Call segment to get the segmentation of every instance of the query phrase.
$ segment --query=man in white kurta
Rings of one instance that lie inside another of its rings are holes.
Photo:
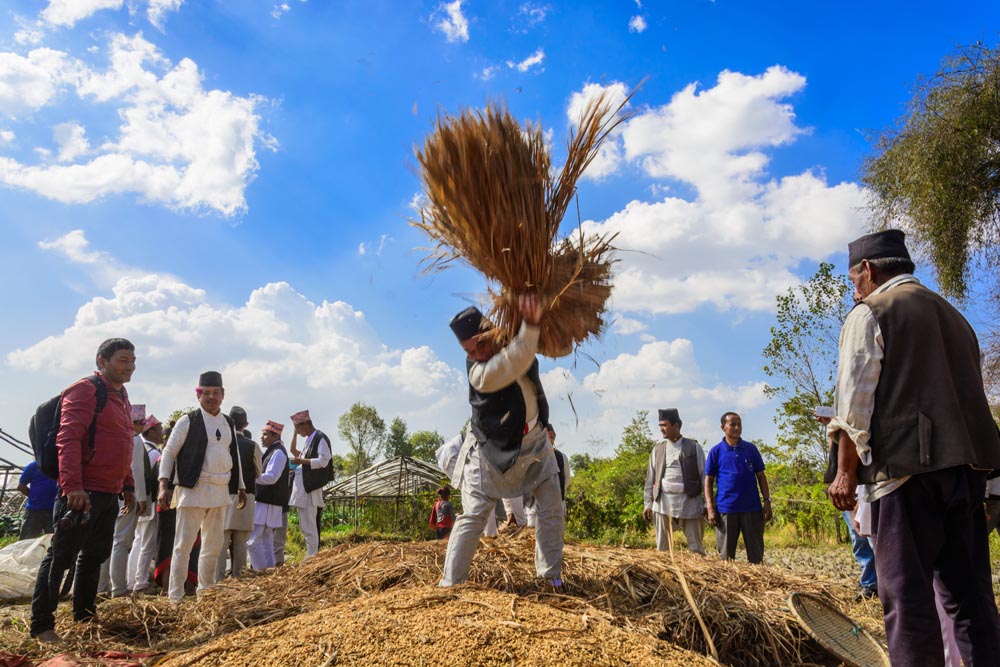
[[[308,410],[303,410],[291,416],[296,436],[305,438],[300,457],[295,455],[296,448],[293,440],[291,463],[298,466],[295,470],[291,496],[289,504],[298,510],[299,526],[306,544],[306,559],[318,553],[319,541],[319,529],[316,511],[324,507],[323,488],[307,489],[309,471],[320,471],[328,467],[332,457],[332,452],[328,438],[321,432],[314,428]]]
[[[650,456],[644,488],[644,519],[654,522],[657,550],[667,551],[671,548],[672,532],[679,529],[684,533],[689,551],[704,555],[703,538],[705,526],[703,515],[705,509],[702,486],[705,464],[705,454],[700,444],[681,435],[682,422],[676,409],[659,410],[659,426],[663,438],[654,448]],[[687,485],[693,496],[685,492],[684,464],[682,460],[685,447],[695,455],[693,463],[689,468],[692,473]]]
[[[262,472],[255,481],[258,499],[254,506],[253,529],[248,544],[250,563],[255,570],[262,571],[276,566],[275,536],[282,531],[284,517],[288,515],[284,506],[278,502],[270,503],[265,501],[271,498],[272,494],[275,500],[288,499],[288,455],[280,438],[284,425],[268,420],[261,434],[261,445],[265,452],[262,462]]]
[[[147,511],[148,500],[146,492],[143,458],[146,454],[141,434],[146,417],[144,404],[132,404],[131,409],[134,431],[131,468],[135,484],[135,508],[129,512],[121,512],[116,520],[111,556],[102,566],[99,590],[106,590],[110,587],[111,597],[119,597],[129,594],[129,580],[127,574],[127,567],[136,532],[138,516]],[[119,501],[120,508],[124,507],[123,501]]]
[[[147,489],[149,496],[149,505],[145,513],[138,516],[134,544],[129,554],[128,571],[128,579],[133,592],[143,591],[149,587],[150,563],[154,560],[158,547],[159,516],[155,504],[156,489]],[[151,415],[145,421],[143,434],[144,448],[151,469],[156,470],[161,455],[159,450],[163,443],[163,425],[155,416]]]
[[[537,514],[535,564],[538,575],[557,587],[562,585],[563,518],[556,460],[544,428],[547,420],[540,410],[541,405],[547,408],[537,375],[536,353],[542,311],[536,297],[521,297],[519,301],[523,322],[517,336],[507,345],[498,351],[489,332],[481,332],[486,320],[477,309],[469,308],[452,320],[451,327],[468,355],[468,374],[471,404],[473,393],[490,401],[504,392],[524,422],[507,426],[509,432],[523,431],[519,446],[487,450],[503,437],[494,438],[498,405],[494,402],[486,411],[473,407],[473,422],[457,460],[452,484],[461,490],[463,513],[459,515],[449,540],[440,586],[447,587],[465,582],[488,517],[499,498],[521,498],[526,492],[533,495],[538,508]],[[502,470],[493,460],[498,452],[504,458]],[[491,419],[490,434],[477,424],[485,424]],[[500,416],[498,421],[506,423],[506,416]],[[481,442],[476,429],[485,437]]]
[[[178,603],[183,597],[191,549],[200,531],[201,535],[197,590],[200,594],[215,584],[218,559],[223,545],[225,516],[228,507],[235,502],[242,508],[246,501],[242,477],[239,473],[238,453],[234,462],[235,442],[235,429],[230,419],[220,410],[224,394],[220,373],[208,372],[202,374],[196,394],[200,405],[200,409],[179,418],[162,453],[160,465],[160,490],[158,498],[160,506],[177,508],[175,538],[171,563],[168,596],[171,602]],[[189,435],[192,419],[203,422],[207,442],[200,471],[192,487],[182,485],[182,470],[175,469]],[[235,467],[239,499],[230,494],[230,482]],[[176,484],[172,499],[167,485],[172,477]]]

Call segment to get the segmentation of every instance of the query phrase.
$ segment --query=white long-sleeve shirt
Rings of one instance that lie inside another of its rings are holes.
[[[525,375],[534,361],[538,345],[539,327],[530,325],[523,321],[519,332],[511,342],[487,361],[474,363],[468,372],[470,385],[478,391],[485,393],[492,393],[500,390],[515,382],[519,383],[525,402],[525,421],[529,424],[538,417],[537,397],[534,385]]]
[[[844,430],[855,444],[862,465],[871,464],[870,430],[875,398],[884,356],[884,341],[878,323],[867,303],[859,303],[848,315],[842,328],[839,346],[839,360],[835,400],[835,416],[827,427],[828,436],[837,437],[837,431]],[[874,501],[901,486],[910,476],[869,484],[865,490],[859,489],[860,500]],[[902,274],[891,279],[871,293],[880,294],[902,284],[920,281],[910,274]]]
[[[324,506],[323,489],[319,488],[307,493],[304,487],[302,466],[296,468],[291,497],[289,502],[291,506],[302,508],[312,507],[316,508]],[[307,459],[305,464],[312,469],[319,469],[325,467],[332,457],[332,453],[328,441],[324,439],[319,442],[315,458]],[[316,438],[318,431],[314,431],[306,440],[302,448],[303,453],[308,451],[314,438]]]

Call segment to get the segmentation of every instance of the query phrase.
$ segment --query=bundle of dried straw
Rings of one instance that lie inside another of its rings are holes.
[[[605,325],[603,314],[611,289],[611,266],[614,261],[613,236],[573,234],[557,242],[558,228],[575,194],[575,185],[611,133],[632,114],[624,110],[635,89],[617,106],[603,92],[585,106],[576,132],[572,132],[567,143],[567,159],[556,176],[540,124],[520,125],[502,105],[490,105],[483,111],[467,111],[456,117],[443,115],[417,155],[428,204],[421,211],[421,220],[412,222],[437,243],[426,259],[428,270],[442,269],[455,260],[463,260],[487,277],[492,304],[488,314],[498,341],[509,340],[521,325],[516,295],[529,292],[539,293],[548,310],[540,336],[539,352],[550,357],[565,356],[590,335],[600,335]]]

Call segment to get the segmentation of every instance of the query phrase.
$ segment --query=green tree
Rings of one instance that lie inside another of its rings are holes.
[[[355,475],[354,512],[354,529],[358,528],[358,473],[368,465],[374,453],[381,447],[386,435],[386,424],[373,406],[358,402],[350,407],[348,411],[341,415],[338,421],[338,432],[341,438],[347,442],[351,451],[345,458],[349,467],[348,472]]]
[[[628,454],[640,454],[646,456],[650,454],[656,443],[652,435],[648,422],[649,411],[640,409],[635,415],[629,425],[625,427],[621,441],[616,449],[616,457]]]
[[[436,462],[436,450],[444,443],[445,439],[436,431],[421,430],[414,433],[410,436],[409,441],[411,451],[410,456],[416,459],[429,462]]]
[[[643,487],[650,453],[655,445],[648,423],[648,411],[638,411],[629,424],[625,427],[613,458],[596,459],[586,455],[574,455],[571,461],[574,471],[573,483],[569,488],[567,498],[568,517],[567,522],[568,529],[577,536],[593,539],[621,538],[625,532],[643,533],[647,528],[642,517],[643,501]]]
[[[382,448],[382,452],[387,459],[402,456],[412,457],[412,448],[406,423],[402,418],[396,416],[391,423],[389,429],[388,434],[383,443]]]
[[[991,48],[978,42],[947,56],[935,74],[918,82],[906,113],[877,138],[873,152],[863,166],[863,181],[872,193],[871,204],[881,227],[902,223],[911,233],[909,240],[928,257],[936,272],[938,284],[945,294],[961,299],[968,297],[974,285],[984,287],[994,309],[1000,305],[1000,45]],[[1000,328],[995,321],[988,333],[984,361],[984,376],[996,413],[1000,415]]]
[[[762,352],[765,362],[763,369],[769,378],[764,390],[766,396],[782,400],[774,420],[779,428],[775,453],[780,460],[805,459],[810,465],[819,466],[825,461],[827,446],[824,428],[814,419],[813,410],[816,405],[832,405],[836,378],[839,332],[850,307],[851,287],[845,276],[833,274],[833,264],[821,263],[816,274],[805,283],[777,297],[777,325],[771,328],[771,341]]]

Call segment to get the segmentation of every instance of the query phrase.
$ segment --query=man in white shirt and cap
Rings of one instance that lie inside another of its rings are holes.
[[[150,563],[155,560],[159,534],[159,517],[156,507],[156,496],[158,489],[158,482],[154,481],[147,485],[147,494],[148,506],[146,512],[138,517],[134,543],[129,553],[128,570],[128,581],[133,592],[139,592],[149,588]],[[149,415],[144,422],[142,435],[146,459],[144,463],[147,469],[147,480],[158,480],[160,452],[164,437],[163,424],[153,415]]]
[[[329,438],[314,427],[308,410],[303,410],[294,414],[290,417],[295,430],[292,446],[293,455],[289,462],[298,466],[295,470],[292,492],[289,504],[298,509],[299,526],[306,543],[306,559],[318,553],[319,539],[318,511],[324,507],[323,488],[333,477],[332,462],[332,452]],[[300,457],[296,454],[295,441],[299,437],[305,438]]]
[[[654,520],[657,550],[666,551],[670,549],[672,530],[679,529],[684,533],[689,551],[704,555],[703,538],[705,524],[703,516],[705,505],[702,491],[705,463],[704,450],[697,441],[683,437],[681,433],[682,421],[676,408],[659,410],[659,427],[663,439],[656,445],[651,453],[644,488],[644,517],[647,521]]]
[[[164,508],[177,507],[176,528],[170,571],[168,596],[171,602],[178,603],[183,597],[191,549],[201,530],[201,547],[198,565],[198,594],[215,584],[218,559],[223,545],[226,510],[234,501],[242,508],[246,500],[235,426],[231,418],[221,411],[224,391],[221,373],[209,371],[201,374],[196,392],[200,407],[178,419],[163,451],[160,463],[158,503]],[[173,500],[167,484],[172,478],[176,486]]]
[[[467,308],[453,318],[450,326],[467,355],[467,371],[472,418],[468,435],[457,459],[452,485],[461,490],[463,513],[459,515],[449,540],[440,586],[445,587],[464,583],[488,517],[499,498],[519,498],[530,491],[537,505],[535,565],[537,574],[555,587],[561,587],[564,518],[562,512],[557,463],[544,428],[548,421],[548,406],[538,373],[537,350],[542,308],[536,296],[519,296],[519,309],[523,319],[519,332],[507,345],[500,347],[495,341],[488,321],[476,307]]]
[[[123,508],[116,520],[111,556],[102,566],[99,590],[107,590],[110,585],[111,597],[120,597],[129,594],[129,582],[127,572],[129,553],[135,538],[138,517],[147,511],[148,504],[144,463],[145,453],[144,441],[141,435],[146,417],[146,405],[134,403],[131,407],[131,416],[134,430],[131,468],[135,485],[135,510],[126,512]]]
[[[264,449],[262,460],[262,471],[255,481],[255,499],[253,531],[248,542],[248,548],[251,565],[255,570],[262,571],[276,566],[275,539],[276,534],[283,529],[283,518],[286,514],[291,494],[289,458],[281,437],[284,426],[268,419],[261,433],[261,445]]]

